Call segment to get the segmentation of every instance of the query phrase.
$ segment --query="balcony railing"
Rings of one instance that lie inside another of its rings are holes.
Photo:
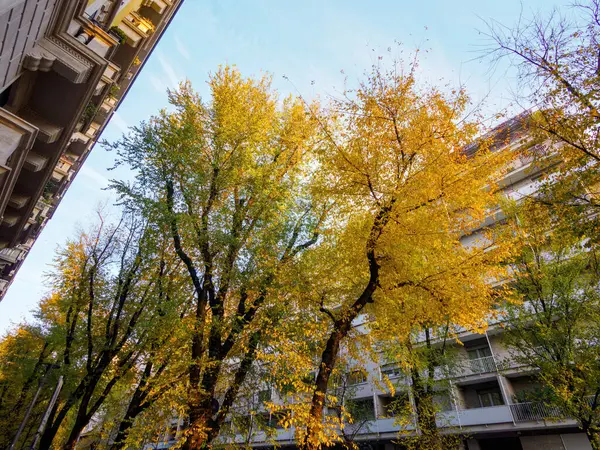
[[[518,403],[509,405],[515,422],[535,421],[548,419],[552,420],[556,420],[564,417],[559,408],[555,406],[550,406],[540,402],[527,402],[525,403]]]
[[[22,250],[15,248],[6,248],[1,250],[0,251],[0,259],[7,261],[10,263],[16,263],[19,259],[22,253],[23,253]]]
[[[456,368],[456,375],[461,376],[476,374],[482,374],[486,373],[495,372],[497,368],[495,360],[493,356],[485,357],[461,361]]]

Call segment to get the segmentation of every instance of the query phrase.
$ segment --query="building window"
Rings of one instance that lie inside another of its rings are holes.
[[[282,411],[277,411],[271,414],[271,416],[269,426],[276,429],[281,430],[285,428],[283,424],[286,418],[289,416],[290,412],[289,410],[284,410]]]
[[[499,406],[504,405],[504,403],[501,392],[498,388],[488,389],[478,390],[477,393],[479,399],[480,407],[484,407]]]
[[[382,377],[386,376],[389,378],[395,378],[403,376],[403,372],[397,364],[385,364],[381,366],[380,365],[380,370]]]
[[[357,399],[349,400],[345,405],[348,412],[352,418],[354,423],[358,423],[366,421],[374,420],[375,416],[373,400],[372,398],[366,398],[364,399]]]
[[[433,397],[433,403],[437,411],[444,412],[452,411],[454,409],[452,400],[449,391],[442,391],[434,394]]]
[[[482,373],[491,372],[495,370],[495,365],[493,359],[490,357],[492,356],[491,351],[489,347],[479,347],[481,348],[470,349],[467,351],[469,359],[469,367],[473,373]]]
[[[259,403],[262,403],[267,402],[271,400],[271,389],[266,389],[258,392],[258,399]]]
[[[397,392],[394,397],[388,396],[378,398],[380,405],[381,403],[382,409],[383,417],[389,418],[405,416],[412,410],[412,406],[407,392]]]
[[[347,375],[347,381],[348,385],[355,385],[365,383],[367,380],[366,374],[361,370],[354,370]]]
[[[485,346],[486,347],[481,347],[467,350],[468,356],[470,360],[478,359],[492,356],[491,351],[489,347]]]

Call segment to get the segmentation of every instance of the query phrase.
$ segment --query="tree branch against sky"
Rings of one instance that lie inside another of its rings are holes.
[[[555,8],[548,14],[540,13],[533,15],[522,14],[518,20],[507,23],[492,21],[486,23],[487,29],[485,33],[491,42],[486,55],[493,62],[509,61],[517,70],[516,88],[518,99],[532,109],[530,126],[544,144],[532,147],[531,154],[539,166],[547,167],[547,172],[551,174],[545,189],[556,206],[565,209],[561,214],[565,217],[572,215],[575,221],[580,218],[580,224],[599,207],[598,195],[600,154],[600,49],[600,2],[596,0],[576,2],[568,8]]]

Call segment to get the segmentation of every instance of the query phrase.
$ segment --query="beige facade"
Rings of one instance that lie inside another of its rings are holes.
[[[119,102],[126,94],[138,71],[178,9],[183,0],[2,0],[0,4],[0,139],[0,300],[30,248],[57,206]]]

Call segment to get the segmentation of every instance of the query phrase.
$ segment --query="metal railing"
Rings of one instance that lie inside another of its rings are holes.
[[[509,404],[515,422],[535,421],[548,419],[553,420],[564,418],[564,414],[562,414],[559,407],[547,405],[541,402],[528,402],[524,403]]]
[[[496,362],[493,356],[485,357],[461,361],[462,362],[458,363],[456,369],[457,375],[461,376],[473,374],[480,374],[494,372],[497,370]]]

